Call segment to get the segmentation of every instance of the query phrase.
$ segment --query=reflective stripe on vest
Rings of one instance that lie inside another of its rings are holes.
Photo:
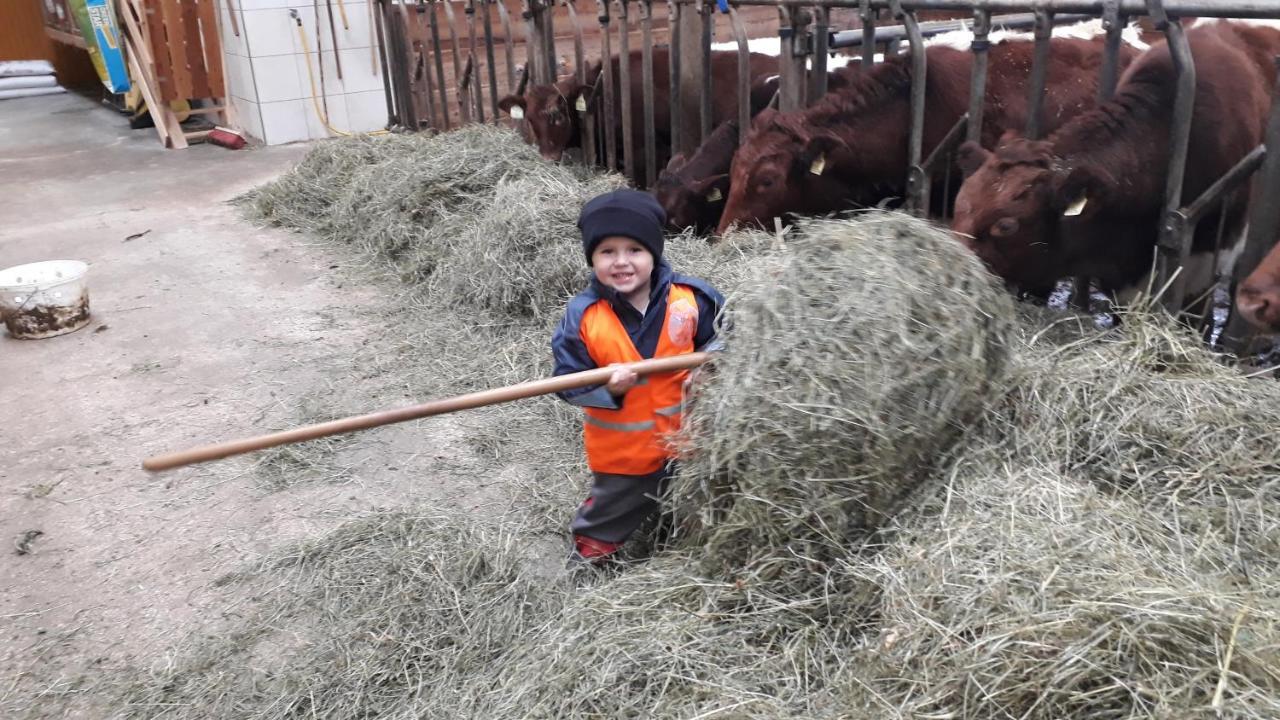
[[[618,410],[585,408],[584,438],[588,463],[592,471],[628,475],[645,475],[659,470],[670,457],[665,437],[679,429],[683,407],[683,383],[690,373],[681,371],[648,375],[628,392]],[[597,367],[638,361],[642,358],[608,301],[600,300],[587,309],[582,318],[580,335]],[[673,284],[668,293],[665,318],[653,358],[666,357],[692,352],[698,319],[696,299],[691,287]]]

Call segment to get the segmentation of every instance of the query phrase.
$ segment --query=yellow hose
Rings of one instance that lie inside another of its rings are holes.
[[[320,105],[314,73],[310,65],[309,54],[309,47],[303,27],[299,18],[295,15],[295,21],[304,52],[304,60],[307,68],[312,94],[313,106],[321,122],[330,132],[341,136],[348,137],[362,134],[340,130],[332,126]],[[363,133],[367,135],[375,135],[388,134],[389,131],[385,129]],[[317,54],[317,62],[322,62],[322,58]]]

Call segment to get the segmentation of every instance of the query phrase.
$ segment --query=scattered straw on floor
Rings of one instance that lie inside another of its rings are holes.
[[[550,401],[476,412],[476,422],[520,438],[484,441],[495,468],[514,462],[537,465],[536,488],[513,486],[513,504],[538,508],[480,522],[449,510],[381,512],[258,565],[235,582],[260,600],[212,640],[197,636],[129,689],[123,709],[134,717],[818,718],[1090,719],[1280,717],[1280,536],[1278,522],[1280,391],[1273,382],[1238,378],[1160,316],[1137,310],[1109,332],[1017,309],[944,234],[895,213],[873,213],[808,225],[781,237],[754,232],[711,248],[688,236],[670,242],[673,265],[716,282],[732,297],[730,348],[697,391],[679,509],[689,522],[674,548],[618,575],[573,578],[561,569],[562,532],[582,479],[574,411]],[[545,165],[505,130],[474,129],[437,137],[326,144],[281,182],[252,194],[258,213],[391,265],[418,288],[399,352],[379,360],[410,389],[472,389],[545,373],[549,327],[584,270],[570,221],[584,197],[612,182]],[[514,268],[493,284],[494,259],[515,256],[537,271]],[[485,311],[483,322],[456,310],[470,298]]]

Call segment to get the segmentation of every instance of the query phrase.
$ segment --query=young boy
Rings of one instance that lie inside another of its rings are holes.
[[[596,197],[584,204],[578,223],[587,260],[593,274],[589,287],[571,300],[552,340],[556,375],[653,358],[713,349],[714,322],[723,304],[723,296],[702,280],[675,274],[663,258],[665,213],[652,194],[622,188]],[[640,378],[633,372],[619,367],[606,384],[559,393],[561,398],[585,409],[584,435],[588,464],[593,474],[593,485],[571,525],[575,543],[574,560],[594,564],[606,563],[641,523],[657,511],[671,470],[671,458],[663,437],[679,428],[683,403],[683,385],[690,371],[655,374]]]

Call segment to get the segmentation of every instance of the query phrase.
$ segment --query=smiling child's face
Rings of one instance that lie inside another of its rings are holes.
[[[596,278],[603,284],[614,289],[628,298],[642,296],[647,297],[654,264],[653,256],[646,247],[634,239],[623,236],[611,236],[602,240],[594,249],[591,256],[592,268]]]

